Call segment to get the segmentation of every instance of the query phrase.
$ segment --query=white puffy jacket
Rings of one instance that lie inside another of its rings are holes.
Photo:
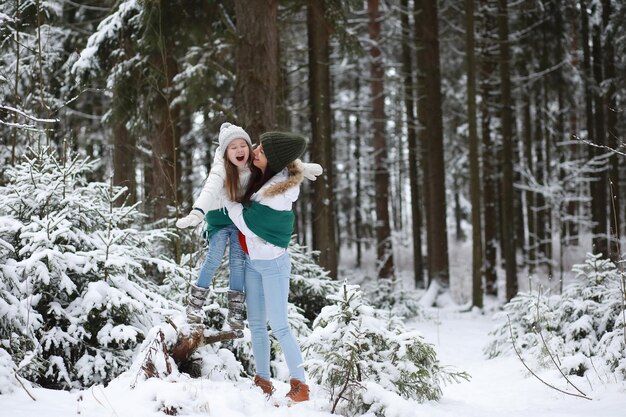
[[[287,211],[292,210],[293,203],[297,200],[300,192],[300,185],[303,180],[308,164],[303,164],[300,160],[296,160],[289,165],[279,173],[275,175],[255,193],[251,197],[252,200],[278,211]],[[244,208],[242,204],[225,199],[225,203],[228,210],[228,215],[239,230],[246,237],[246,245],[251,259],[275,259],[285,253],[287,249],[271,244],[255,234],[250,229],[244,221],[243,212]]]

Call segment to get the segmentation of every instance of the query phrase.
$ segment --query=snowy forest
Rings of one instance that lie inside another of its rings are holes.
[[[17,416],[62,416],[263,415],[403,417],[415,416],[554,416],[555,408],[570,416],[623,415],[626,381],[626,83],[626,5],[617,0],[2,0],[0,4],[0,407]],[[214,162],[220,128],[226,122],[242,126],[256,145],[264,131],[296,132],[309,140],[302,161],[321,164],[324,173],[301,185],[290,244],[289,324],[302,350],[311,399],[294,405],[283,402],[290,374],[278,341],[271,339],[271,375],[276,391],[269,399],[254,385],[255,368],[249,327],[236,337],[228,331],[229,254],[225,255],[212,283],[199,328],[185,320],[189,292],[207,253],[206,224],[183,230],[174,224],[192,211]]]

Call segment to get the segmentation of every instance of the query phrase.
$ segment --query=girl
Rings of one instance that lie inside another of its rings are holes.
[[[208,295],[211,282],[224,254],[227,242],[230,242],[229,265],[228,317],[227,321],[232,329],[243,329],[244,275],[245,255],[238,241],[238,231],[226,214],[221,196],[224,191],[231,200],[239,201],[246,186],[250,173],[250,157],[252,150],[252,142],[247,132],[241,127],[224,122],[220,128],[219,143],[210,172],[199,197],[195,202],[190,213],[176,222],[178,228],[195,227],[205,218],[207,222],[207,233],[209,246],[206,258],[200,270],[197,282],[191,285],[187,310],[188,320],[193,323],[201,323],[203,316],[202,308]]]
[[[296,160],[306,150],[306,141],[302,136],[279,132],[269,132],[261,135],[261,143],[254,151],[252,172],[249,184],[241,202],[246,205],[230,200],[226,202],[229,217],[239,229],[243,249],[247,253],[245,265],[245,288],[249,327],[251,332],[253,352],[257,374],[253,382],[269,396],[274,390],[270,378],[270,342],[266,323],[268,319],[274,336],[278,339],[285,356],[291,376],[290,383],[291,389],[286,396],[295,402],[309,400],[309,388],[305,381],[302,356],[299,346],[289,327],[287,308],[291,262],[287,249],[293,231],[294,217],[292,206],[299,196],[299,186],[304,176],[302,163]]]

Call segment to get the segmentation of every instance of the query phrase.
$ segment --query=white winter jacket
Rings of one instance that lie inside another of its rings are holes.
[[[279,173],[275,175],[255,193],[251,197],[252,200],[278,211],[290,211],[300,192],[300,185],[304,177],[304,164],[297,160],[289,165]],[[243,212],[244,208],[242,204],[231,201],[226,198],[225,201],[229,216],[238,229],[245,237],[250,259],[275,259],[284,254],[288,250],[272,244],[264,240],[251,231],[244,221]]]

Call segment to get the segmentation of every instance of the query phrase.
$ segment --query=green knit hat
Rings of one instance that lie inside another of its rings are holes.
[[[297,134],[286,132],[267,132],[260,135],[260,141],[262,146],[270,168],[273,172],[277,173],[281,171],[289,164],[299,157],[306,151],[307,141],[303,136]]]

